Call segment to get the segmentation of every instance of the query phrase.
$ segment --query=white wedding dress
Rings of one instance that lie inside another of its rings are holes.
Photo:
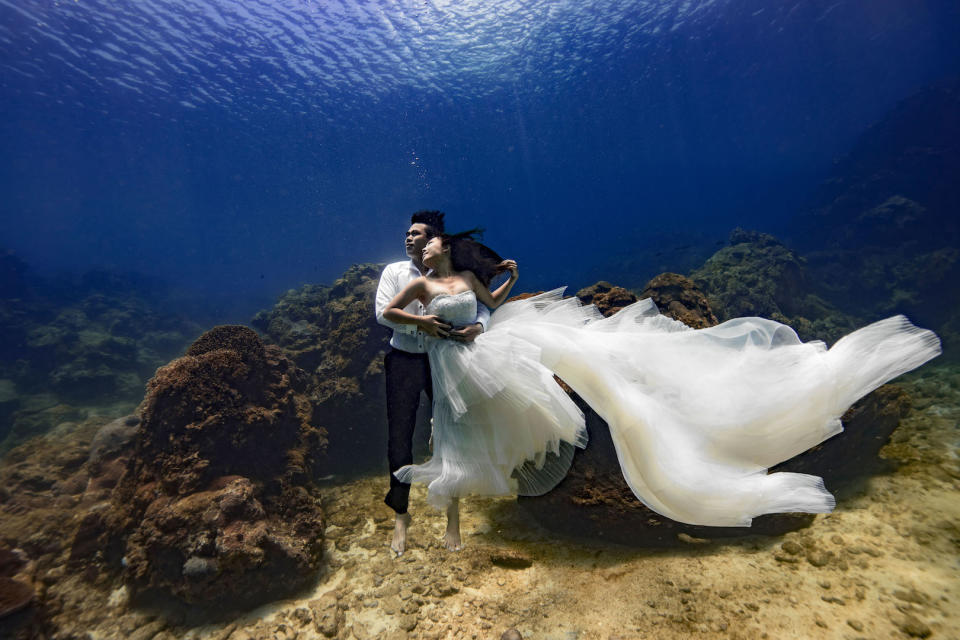
[[[651,299],[639,301],[608,318],[557,290],[504,305],[494,313],[487,331],[470,344],[432,338],[428,347],[434,386],[434,451],[427,463],[403,467],[394,474],[403,482],[427,482],[429,503],[442,508],[453,497],[472,495],[538,495],[550,490],[567,474],[574,447],[587,445],[583,415],[552,377],[554,373],[572,388],[608,423],[623,475],[636,496],[651,509],[674,520],[697,525],[749,526],[754,516],[777,512],[829,512],[835,501],[818,476],[793,473],[767,473],[767,469],[806,450],[843,430],[839,418],[853,402],[882,384],[940,354],[939,339],[932,332],[914,327],[903,315],[879,321],[842,338],[829,351],[821,341],[802,343],[790,327],[763,318],[739,318],[699,331],[659,314]],[[455,325],[469,323],[476,315],[476,296],[471,292],[434,297],[426,309]]]

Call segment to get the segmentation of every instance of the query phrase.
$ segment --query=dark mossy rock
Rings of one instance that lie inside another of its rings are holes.
[[[274,346],[265,347],[253,330],[229,326],[215,328],[201,336],[187,351],[197,355],[186,355],[159,369],[147,385],[147,395],[141,407],[136,446],[129,479],[125,480],[124,487],[135,479],[137,485],[158,481],[167,493],[185,495],[205,488],[217,477],[241,475],[263,483],[278,483],[288,475],[307,476],[311,470],[304,467],[310,457],[318,455],[324,445],[323,430],[312,426],[310,404],[307,397],[308,377]],[[297,463],[292,468],[291,450],[299,450]]]
[[[890,470],[892,464],[880,456],[880,450],[889,442],[890,437],[910,408],[910,398],[902,388],[895,384],[886,384],[861,399],[846,411],[842,418],[844,432],[773,468],[772,471],[789,471],[817,475],[823,478],[828,489],[832,490],[856,478]]]
[[[93,509],[82,519],[72,541],[71,564],[118,571],[123,557],[125,578],[135,593],[164,592],[188,601],[234,607],[247,606],[289,594],[312,580],[321,565],[323,513],[313,479],[326,442],[323,430],[312,425],[307,376],[275,346],[265,346],[253,330],[241,326],[216,327],[199,338],[184,356],[159,369],[147,385],[148,392],[139,410],[139,422],[129,417],[106,426],[94,437],[87,465],[92,483],[111,470],[110,461],[122,454],[130,459],[112,495],[110,510]],[[130,427],[136,429],[132,451],[127,443]]]
[[[383,265],[362,264],[353,266],[331,286],[308,285],[284,295],[271,310],[258,313],[253,322],[268,341],[278,346],[301,367],[311,374],[310,395],[313,406],[313,421],[327,428],[330,454],[323,466],[331,473],[353,473],[385,469],[386,416],[383,365],[383,356],[389,348],[390,330],[375,322],[374,299]]]
[[[252,367],[262,366],[265,359],[265,346],[255,331],[242,325],[220,325],[206,332],[190,345],[186,352],[187,356],[201,356],[215,350],[226,350],[235,352],[247,363]]]
[[[4,547],[0,547],[0,576],[7,577],[14,577],[26,563],[21,554]]]
[[[699,269],[693,272],[690,277],[705,293],[712,309],[721,322],[737,317],[756,316],[769,318],[786,324],[795,329],[802,340],[822,339],[830,343],[857,327],[856,319],[843,313],[815,294],[807,277],[805,260],[768,234],[737,229],[730,235],[730,245],[718,251]]]

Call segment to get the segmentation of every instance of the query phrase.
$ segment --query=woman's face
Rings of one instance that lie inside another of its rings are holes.
[[[427,242],[422,252],[422,263],[432,268],[436,266],[437,261],[444,253],[444,247],[439,237],[434,237]]]

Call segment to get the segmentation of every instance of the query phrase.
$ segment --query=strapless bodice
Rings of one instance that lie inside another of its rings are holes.
[[[441,293],[433,298],[426,307],[427,314],[439,316],[453,326],[462,326],[473,322],[477,315],[477,303],[474,291],[468,290],[457,294]]]

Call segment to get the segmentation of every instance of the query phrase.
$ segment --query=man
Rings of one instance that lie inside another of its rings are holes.
[[[410,485],[399,482],[392,473],[404,465],[412,464],[412,442],[421,391],[425,391],[432,402],[432,385],[424,332],[412,325],[398,325],[383,319],[383,312],[387,305],[411,281],[430,271],[422,262],[422,251],[428,240],[444,232],[444,214],[438,211],[417,211],[411,218],[411,224],[406,233],[405,248],[410,260],[387,264],[380,278],[375,303],[377,321],[393,330],[390,352],[386,354],[384,363],[386,383],[388,427],[388,460],[390,472],[390,488],[384,502],[396,512],[395,527],[391,549],[400,556],[405,551],[406,535],[411,519],[407,510]],[[442,325],[436,332],[435,337],[471,342],[485,330],[490,314],[485,306],[478,304],[478,316],[473,324],[458,328]],[[418,301],[414,301],[403,310],[416,315],[424,315],[424,306]]]

